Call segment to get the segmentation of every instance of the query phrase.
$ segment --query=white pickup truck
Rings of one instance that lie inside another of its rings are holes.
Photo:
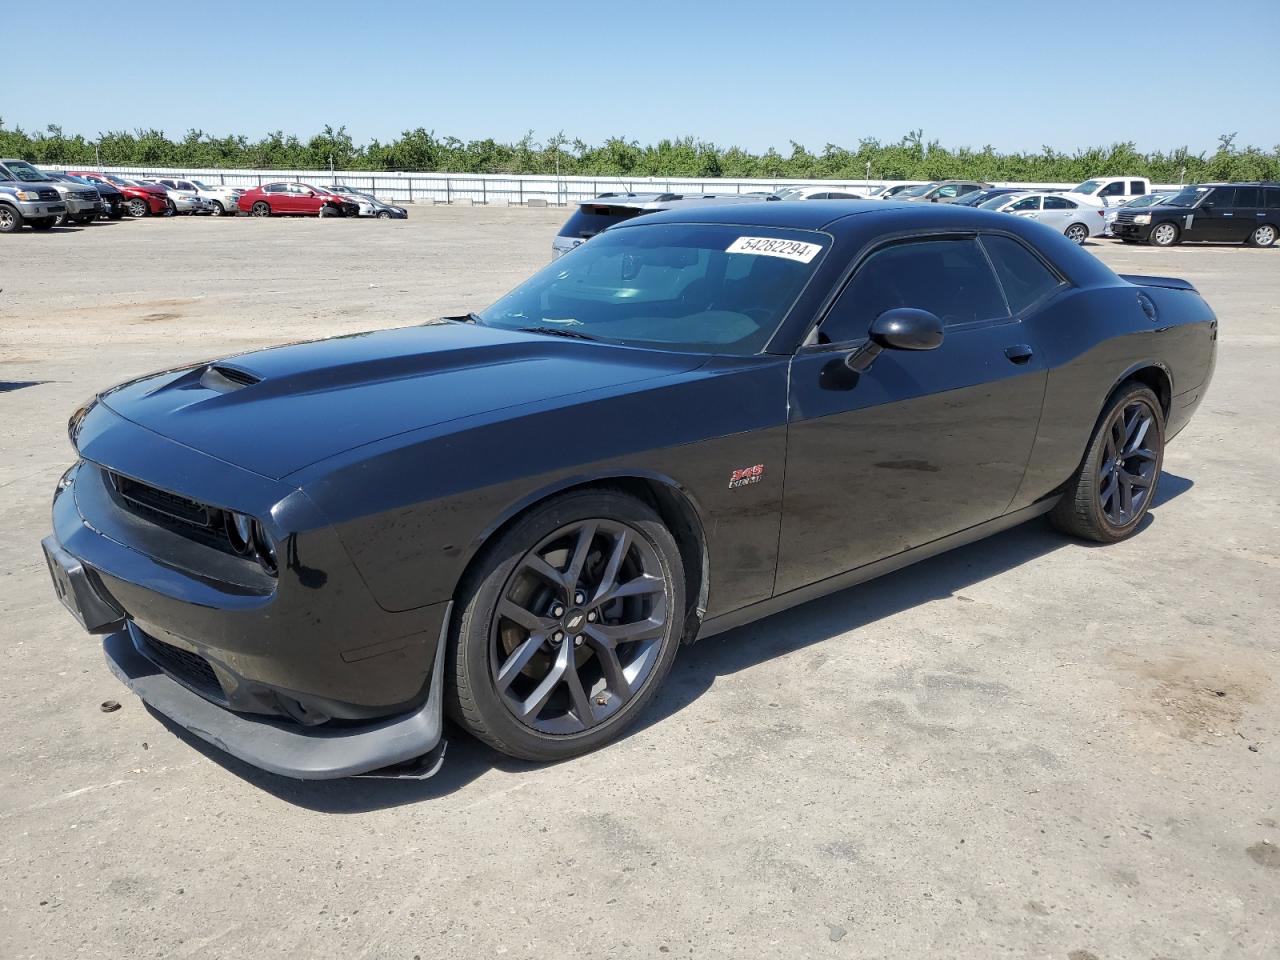
[[[1152,186],[1150,180],[1144,177],[1124,176],[1122,177],[1100,177],[1088,179],[1068,191],[1071,199],[1101,206],[1114,206],[1126,203],[1136,197],[1152,193]]]

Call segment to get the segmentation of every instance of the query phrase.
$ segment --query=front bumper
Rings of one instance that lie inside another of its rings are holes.
[[[308,779],[350,776],[427,755],[440,744],[440,653],[448,631],[447,602],[392,615],[378,606],[333,531],[301,492],[211,458],[124,421],[99,402],[80,424],[79,447],[87,458],[65,475],[53,501],[54,534],[43,543],[57,594],[88,631],[107,634],[104,646],[113,671],[150,705],[196,735],[250,763],[276,773]],[[300,532],[281,539],[279,579],[268,578],[206,541],[193,540],[167,520],[132,510],[108,475],[148,476],[151,484],[230,509],[281,519]]]
[[[64,200],[68,215],[73,217],[84,214],[96,214],[99,210],[99,205],[100,201],[96,198],[92,199],[83,199],[72,197],[65,197]]]
[[[56,201],[21,201],[10,195],[6,195],[5,200],[18,209],[24,219],[37,219],[56,216],[67,212],[66,204],[60,200]]]
[[[1110,230],[1111,235],[1118,238],[1145,241],[1149,236],[1152,228],[1151,224],[1140,225],[1129,222],[1114,221],[1111,225]]]

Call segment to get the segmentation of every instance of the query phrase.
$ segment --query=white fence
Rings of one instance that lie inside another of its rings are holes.
[[[578,203],[608,192],[660,192],[681,194],[773,192],[784,186],[820,186],[864,194],[879,186],[923,181],[851,180],[834,181],[773,179],[599,177],[437,173],[304,170],[210,169],[130,166],[97,168],[123,177],[175,177],[200,180],[205,183],[249,187],[282,180],[328,185],[337,183],[371,192],[383,199],[403,203],[423,203],[509,205],[545,204],[562,205]],[[1022,186],[1029,190],[1040,188],[1068,189],[1073,183],[999,183],[995,186]],[[84,165],[47,164],[50,169],[89,169]],[[1177,189],[1158,185],[1152,189]]]

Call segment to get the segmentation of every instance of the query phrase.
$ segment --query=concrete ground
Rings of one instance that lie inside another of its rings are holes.
[[[1096,241],[1088,248],[1119,271],[1174,275],[1194,281],[1222,317],[1218,375],[1199,415],[1171,447],[1152,520],[1135,539],[1101,549],[1063,539],[1039,522],[684,650],[655,706],[632,736],[592,756],[546,768],[507,761],[459,734],[433,781],[297,783],[270,777],[173,734],[113,679],[97,646],[56,603],[39,548],[54,482],[71,460],[65,417],[95,390],[157,368],[279,342],[406,324],[483,305],[544,262],[563,210],[416,208],[409,222],[154,220],[0,238],[0,643],[6,655],[0,696],[0,958],[421,957],[1036,957],[1081,960],[1275,957],[1280,949],[1280,644],[1274,627],[1280,610],[1280,425],[1280,251],[1219,247],[1147,249]]]

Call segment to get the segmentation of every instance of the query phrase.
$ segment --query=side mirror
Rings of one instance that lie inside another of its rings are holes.
[[[942,343],[944,335],[942,322],[937,316],[928,311],[916,308],[902,307],[888,310],[878,316],[871,325],[868,341],[846,357],[846,364],[852,371],[860,373],[865,372],[877,356],[885,349],[913,350],[933,350]]]

